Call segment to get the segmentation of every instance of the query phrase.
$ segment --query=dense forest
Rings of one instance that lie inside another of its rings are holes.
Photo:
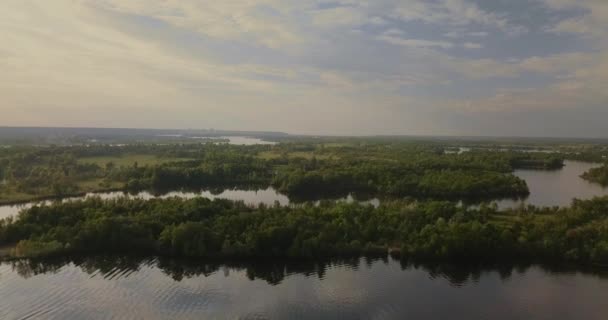
[[[375,208],[369,205],[326,202],[316,205],[253,207],[237,202],[199,198],[187,200],[176,198],[148,200],[132,199],[103,200],[99,198],[35,207],[21,212],[16,219],[9,218],[0,222],[0,245],[16,245],[14,253],[18,256],[39,256],[75,253],[129,252],[188,257],[319,257],[392,251],[406,257],[419,257],[437,259],[466,259],[470,261],[495,261],[505,259],[556,261],[573,261],[581,263],[608,264],[608,197],[584,201],[576,200],[567,208],[537,208],[531,207],[502,211],[490,206],[470,208],[443,201],[397,201]]]
[[[511,174],[512,170],[521,168],[554,169],[563,167],[563,158],[549,153],[505,152],[478,150],[460,154],[446,153],[447,147],[433,143],[358,140],[347,143],[326,143],[286,142],[274,146],[266,145],[241,146],[212,143],[62,146],[19,146],[0,149],[0,203],[12,203],[111,190],[135,191],[147,190],[159,193],[173,190],[238,188],[243,189],[275,187],[279,191],[297,200],[335,198],[351,194],[387,197],[419,197],[445,199],[466,198],[481,198],[486,199],[527,196],[528,189],[524,181]]]

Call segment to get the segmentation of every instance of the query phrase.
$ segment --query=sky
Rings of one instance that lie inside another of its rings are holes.
[[[167,128],[211,128],[231,130],[269,130],[303,134],[360,135],[430,135],[608,137],[608,0],[175,0],[1,0],[0,11],[0,126],[54,126]]]

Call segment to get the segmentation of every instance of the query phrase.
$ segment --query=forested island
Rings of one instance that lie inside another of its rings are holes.
[[[598,183],[604,186],[608,186],[608,164],[606,164],[602,166],[597,168],[593,168],[587,172],[585,172],[581,177],[592,182]]]
[[[103,200],[99,198],[35,207],[21,212],[17,218],[3,220],[0,224],[0,245],[16,245],[12,254],[16,257],[36,257],[67,254],[130,253],[185,257],[254,258],[284,257],[307,258],[380,253],[390,251],[401,256],[466,261],[536,260],[604,264],[608,263],[608,197],[582,201],[576,199],[569,208],[520,208],[515,210],[499,211],[494,207],[484,206],[474,209],[443,201],[397,201],[375,208],[369,205],[326,202],[316,206],[311,204],[296,206],[247,206],[240,202],[199,198],[187,200],[178,198],[148,200],[134,199]]]

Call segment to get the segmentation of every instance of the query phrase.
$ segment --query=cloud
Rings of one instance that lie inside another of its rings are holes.
[[[484,31],[479,32],[479,31],[477,32],[469,32],[468,34],[469,36],[478,37],[486,37],[488,34],[488,32],[482,32]]]
[[[465,30],[459,29],[461,30],[456,30],[445,33],[444,36],[445,37],[457,39],[457,38],[474,37],[484,37],[488,36],[489,33],[484,31],[480,31],[468,32]]]
[[[410,1],[403,1],[396,9],[394,16],[406,21],[421,21],[429,23],[440,24],[455,26],[464,26],[474,24],[478,24],[493,27],[511,35],[517,35],[528,31],[525,27],[515,25],[509,22],[508,19],[499,14],[487,12],[481,9],[473,3],[462,0],[419,1]]]
[[[522,12],[503,12],[462,0],[340,0],[336,1],[254,0],[215,1],[181,0],[7,0],[0,3],[0,97],[1,125],[63,125],[213,127],[286,130],[309,132],[347,133],[365,127],[370,132],[400,132],[421,132],[441,118],[445,110],[472,113],[562,109],[608,105],[608,45],[603,0],[542,0],[545,15],[565,17],[545,28],[551,33],[531,32],[521,37],[514,36],[537,27],[509,19]],[[555,42],[556,33],[570,39],[577,42]]]
[[[547,28],[548,31],[559,34],[574,34],[583,35],[588,37],[601,38],[605,39],[608,32],[608,3],[603,0],[540,0],[549,8],[556,10],[569,11],[576,10],[584,12],[581,14],[577,14],[576,16],[559,21],[555,24]]]
[[[579,52],[575,53],[564,53],[541,57],[537,56],[531,57],[521,60],[517,64],[517,68],[522,71],[526,71],[549,74],[571,73],[580,68],[594,65],[599,58],[598,54],[592,53],[582,53]]]
[[[278,48],[282,45],[296,43],[302,40],[289,21],[292,9],[297,9],[284,2],[276,0],[242,0],[220,1],[199,1],[185,0],[181,1],[167,0],[100,0],[99,2],[87,1],[89,4],[122,13],[150,17],[163,21],[174,26],[197,32],[215,38],[236,40],[243,39],[254,39],[264,45],[274,48]]]
[[[378,40],[384,41],[391,44],[401,46],[411,47],[418,48],[430,48],[437,47],[441,48],[446,49],[453,47],[452,43],[444,41],[434,41],[418,39],[408,39],[387,35],[383,35],[379,37],[378,36]]]
[[[374,16],[369,19],[369,23],[373,25],[386,25],[390,23],[385,19],[381,17],[377,16]]]
[[[336,8],[320,10],[314,12],[312,21],[314,25],[322,27],[350,26],[358,25],[365,21],[372,21],[372,17],[367,19],[364,13],[354,8],[350,7],[338,7]],[[375,19],[373,21],[377,21],[379,20]]]
[[[392,28],[393,29],[389,29],[384,32],[383,35],[390,36],[401,36],[405,34],[405,32],[400,29]]]
[[[459,100],[451,103],[453,108],[476,112],[482,111],[507,112],[526,110],[583,109],[590,107],[600,107],[605,108],[608,104],[608,53],[586,55],[580,54],[570,54],[558,55],[547,58],[529,58],[515,65],[522,71],[536,72],[546,74],[560,75],[558,80],[544,87],[539,88],[513,89],[501,88],[493,95],[476,99]]]
[[[79,109],[85,106],[97,107],[127,105],[131,108],[143,110],[156,107],[193,105],[202,94],[219,97],[227,92],[271,92],[276,89],[275,82],[264,80],[258,76],[285,76],[297,71],[262,65],[224,65],[200,57],[196,58],[181,56],[157,43],[134,36],[112,25],[112,18],[105,16],[86,4],[75,5],[70,1],[56,1],[43,4],[24,1],[14,1],[4,5],[0,34],[10,45],[2,48],[7,58],[0,61],[3,72],[0,87],[4,99],[3,108],[10,104],[36,110],[47,107]],[[214,105],[206,101],[197,105]]]
[[[469,49],[479,49],[483,48],[483,45],[478,43],[466,42],[462,45],[466,48]]]

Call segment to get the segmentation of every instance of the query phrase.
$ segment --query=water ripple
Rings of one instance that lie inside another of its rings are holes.
[[[154,259],[146,259],[136,263],[121,259],[98,259],[98,260],[47,266],[37,263],[0,264],[0,319],[190,319],[195,318],[228,319],[352,319],[451,318],[500,319],[528,318],[555,319],[602,319],[608,310],[601,292],[608,292],[608,279],[600,275],[575,272],[546,271],[537,267],[518,269],[511,277],[503,278],[504,270],[496,271],[462,270],[448,266],[402,269],[398,261],[354,259],[331,263],[321,262],[316,263],[231,266],[201,265],[191,269],[176,262],[167,263]],[[256,280],[249,280],[248,276],[255,276]]]

